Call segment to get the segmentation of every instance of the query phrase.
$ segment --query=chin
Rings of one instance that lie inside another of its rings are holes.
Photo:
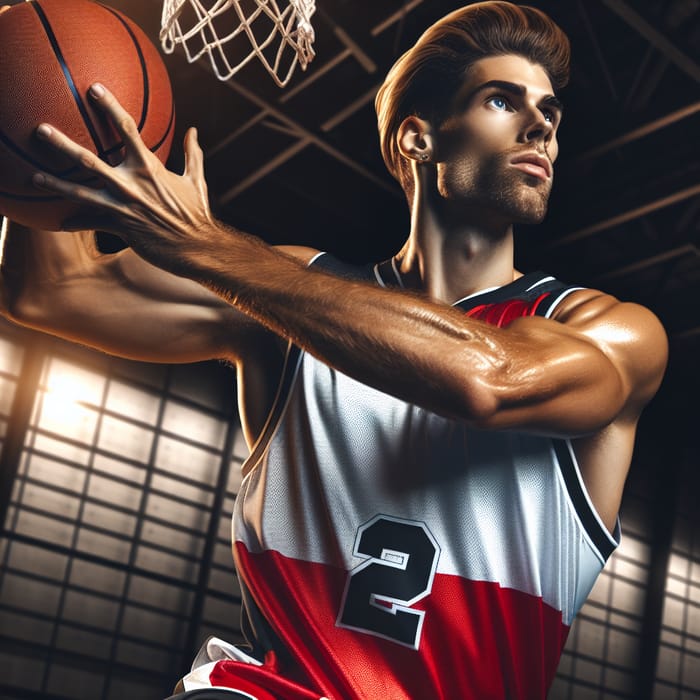
[[[498,198],[497,206],[509,221],[515,224],[519,224],[532,225],[541,223],[544,219],[547,212],[548,200],[548,192],[544,192],[532,189],[525,192],[520,191],[516,193],[512,192]]]
[[[514,223],[531,225],[540,223],[545,219],[551,187],[550,182],[544,183],[540,181],[532,186],[512,188],[506,195],[505,199]]]
[[[533,225],[541,223],[545,218],[547,211],[547,205],[546,202],[538,207],[531,207],[524,211],[513,212],[513,223],[518,224]]]
[[[494,168],[494,172],[481,184],[481,191],[485,199],[489,200],[492,207],[499,210],[511,223],[528,225],[541,223],[546,215],[551,187],[551,180],[544,181],[532,176],[525,176],[519,171],[508,170],[504,172]]]

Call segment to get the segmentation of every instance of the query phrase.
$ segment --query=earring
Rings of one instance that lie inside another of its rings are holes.
[[[421,153],[423,154],[420,154],[420,160],[423,161],[427,161],[429,156],[425,153]]]

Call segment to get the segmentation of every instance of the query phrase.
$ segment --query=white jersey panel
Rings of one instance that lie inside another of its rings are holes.
[[[368,387],[324,365],[311,356],[303,353],[281,420],[244,481],[236,505],[235,539],[243,541],[250,552],[274,550],[287,557],[351,569],[360,562],[352,554],[358,528],[379,514],[424,522],[441,548],[437,572],[493,583],[540,597],[549,605],[562,612],[564,624],[570,624],[605,561],[589,538],[570,499],[551,439],[515,433],[472,430],[460,421],[446,419]]]

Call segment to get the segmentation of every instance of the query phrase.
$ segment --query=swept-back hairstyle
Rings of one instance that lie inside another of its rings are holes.
[[[378,92],[375,102],[382,155],[389,170],[401,183],[407,193],[412,187],[408,166],[398,150],[397,130],[407,116],[419,116],[438,126],[448,117],[451,104],[470,67],[475,61],[488,56],[511,54],[520,55],[544,68],[556,92],[568,82],[570,49],[568,39],[561,29],[543,12],[533,7],[516,5],[502,1],[472,3],[449,14],[427,29],[414,46],[395,63]]]

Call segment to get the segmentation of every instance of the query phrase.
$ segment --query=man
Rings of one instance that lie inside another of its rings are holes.
[[[523,275],[513,268],[513,224],[541,221],[551,188],[561,106],[554,92],[567,81],[569,41],[539,10],[489,1],[460,9],[432,27],[391,71],[377,98],[381,143],[387,166],[403,185],[411,208],[411,232],[403,249],[390,261],[359,271],[303,247],[272,247],[214,220],[209,210],[201,153],[192,130],[185,138],[186,166],[182,177],[166,171],[144,147],[131,120],[102,85],[90,94],[115,122],[127,145],[125,163],[112,169],[45,124],[37,134],[104,179],[105,190],[91,190],[38,173],[36,185],[83,201],[92,213],[68,226],[105,229],[121,235],[131,249],[114,256],[98,256],[87,234],[20,233],[11,238],[6,261],[7,314],[16,320],[120,355],[163,362],[225,357],[238,367],[242,421],[251,450],[234,516],[234,554],[242,584],[252,658],[218,640],[206,644],[183,688],[228,687],[258,698],[542,698],[551,682],[569,626],[618,540],[617,516],[640,412],[659,386],[667,358],[663,328],[649,311],[595,291],[566,286],[540,273]]]

